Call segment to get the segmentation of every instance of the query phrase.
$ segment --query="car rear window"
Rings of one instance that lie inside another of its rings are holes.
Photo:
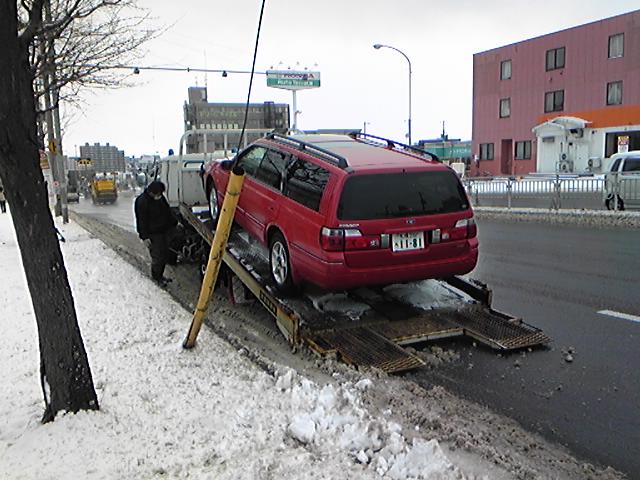
[[[640,171],[640,157],[636,158],[637,157],[630,157],[625,159],[625,162],[623,166],[623,172],[636,172]]]
[[[337,215],[340,220],[367,220],[448,213],[464,210],[469,207],[463,188],[454,172],[448,171],[434,171],[430,172],[412,172],[385,174],[358,175],[348,178],[344,186],[338,208]]]

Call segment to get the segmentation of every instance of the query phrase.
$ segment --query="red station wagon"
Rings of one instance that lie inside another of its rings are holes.
[[[339,290],[420,280],[468,273],[475,267],[478,256],[477,230],[469,200],[457,175],[447,166],[411,147],[369,135],[305,135],[285,136],[270,134],[239,153],[238,165],[243,167],[246,174],[235,217],[236,222],[269,249],[271,277],[282,292],[293,292],[298,285],[306,282],[331,290]],[[230,162],[213,161],[206,166],[204,180],[212,217],[216,218],[227,187]]]

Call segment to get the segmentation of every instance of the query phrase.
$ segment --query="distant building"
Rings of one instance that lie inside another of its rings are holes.
[[[109,144],[103,145],[96,143],[93,145],[86,144],[80,147],[80,159],[91,159],[91,167],[97,172],[124,172],[126,169],[124,151],[120,150],[116,147]]]
[[[232,130],[242,129],[246,103],[208,103],[206,87],[188,87],[188,101],[184,105],[184,125],[185,131],[197,129]],[[286,132],[289,128],[289,105],[270,102],[248,104],[249,108],[246,129],[266,129]],[[190,136],[186,141],[186,153],[196,153],[205,151],[205,137],[199,134]],[[207,135],[207,152],[225,149],[223,135]],[[227,149],[237,146],[239,139],[239,134],[230,132],[227,136]],[[247,143],[254,141],[262,135],[258,133],[246,133]]]
[[[514,175],[532,172],[597,172],[606,167],[604,159],[619,151],[640,149],[640,10],[631,12],[476,54],[473,59],[473,150],[476,172],[487,172],[494,175]]]
[[[440,138],[435,139],[419,140],[416,146],[426,151],[435,155],[441,160],[447,163],[458,162],[463,162],[467,167],[471,166],[472,144],[471,140],[463,141],[460,139],[449,139],[447,135],[443,132]]]

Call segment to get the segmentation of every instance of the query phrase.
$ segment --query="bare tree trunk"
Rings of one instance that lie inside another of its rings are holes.
[[[37,322],[41,360],[41,375],[45,404],[44,421],[51,421],[59,411],[75,411],[99,408],[86,353],[78,325],[72,294],[48,203],[46,187],[40,166],[33,85],[28,53],[28,42],[18,36],[16,0],[0,0],[0,43],[2,50],[0,57],[0,175],[11,212]]]

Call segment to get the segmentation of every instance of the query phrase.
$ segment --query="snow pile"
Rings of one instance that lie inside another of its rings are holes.
[[[353,299],[344,293],[313,293],[307,292],[306,295],[313,303],[315,309],[321,312],[336,313],[346,316],[352,320],[357,320],[368,310],[370,310],[370,306],[366,304]]]
[[[473,302],[471,298],[461,292],[459,292],[439,281],[434,279],[430,279],[417,282],[404,284],[396,284],[388,286],[383,289],[385,293],[392,297],[416,307],[426,309],[449,307],[455,308],[460,306],[461,302]]]
[[[552,210],[540,208],[516,208],[473,206],[477,220],[493,220],[527,222],[538,222],[575,225],[599,228],[620,228],[635,229],[640,228],[640,212],[626,211],[586,210],[567,209],[557,210]]]
[[[273,377],[205,328],[201,330],[195,350],[184,351],[181,346],[192,316],[173,301],[171,297],[100,242],[74,224],[59,226],[68,241],[62,246],[82,332],[100,404],[101,411],[59,415],[53,423],[40,425],[43,403],[39,383],[38,335],[9,215],[0,215],[0,264],[4,288],[0,290],[0,317],[3,333],[0,340],[0,479],[107,479],[190,478],[245,479],[262,478],[300,479],[325,478],[339,479],[412,478],[465,478],[443,455],[437,441],[414,440],[411,444],[402,436],[401,427],[384,418],[376,419],[365,407],[361,396],[371,385],[371,380],[341,384],[317,385],[291,371]]]
[[[393,479],[460,479],[465,477],[448,459],[435,439],[430,440],[414,439],[410,444],[402,434],[401,426],[384,418],[373,418],[363,406],[359,391],[365,390],[371,386],[371,380],[365,379],[353,385],[346,383],[340,386],[327,385],[320,387],[305,378],[299,376],[291,369],[277,378],[276,386],[290,396],[295,411],[287,429],[289,435],[297,441],[311,447],[323,455],[329,455],[337,450],[346,451],[362,464],[366,464],[380,476]]]

